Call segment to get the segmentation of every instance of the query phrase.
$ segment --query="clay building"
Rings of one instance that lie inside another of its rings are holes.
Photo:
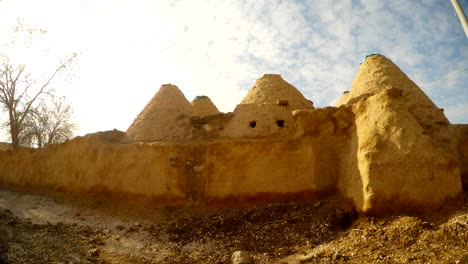
[[[308,101],[296,88],[284,80],[280,75],[272,74],[265,74],[262,78],[258,79],[254,85],[233,112],[234,116],[228,124],[222,134],[223,136],[236,138],[249,137],[260,137],[283,136],[295,133],[295,123],[292,115],[292,111],[297,110],[307,110],[314,109],[312,102]]]
[[[240,205],[281,201],[313,201],[320,197],[335,195],[342,197],[346,204],[359,212],[370,214],[416,213],[458,207],[463,201],[462,183],[468,184],[468,125],[453,125],[421,89],[389,59],[380,55],[373,55],[366,58],[359,68],[350,90],[344,94],[337,107],[316,108],[297,89],[277,75],[267,74],[259,79],[232,113],[220,113],[208,97],[201,96],[190,103],[175,85],[163,85],[125,132],[116,131],[100,132],[76,138],[62,144],[53,144],[41,149],[21,149],[17,151],[0,151],[0,184],[55,189],[72,192],[104,190],[121,195],[142,195],[164,204],[170,203],[217,206]]]

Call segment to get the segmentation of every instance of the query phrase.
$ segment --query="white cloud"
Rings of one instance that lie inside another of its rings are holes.
[[[78,79],[67,92],[71,94],[82,129],[80,133],[116,128],[125,130],[163,82],[179,85],[189,100],[200,94],[208,95],[222,111],[232,111],[257,78],[268,72],[279,73],[319,106],[331,105],[348,89],[363,57],[369,53],[378,52],[388,56],[418,83],[429,83],[442,79],[446,74],[468,63],[468,45],[449,3],[433,2],[353,0],[335,2],[314,0],[302,1],[204,1],[200,0],[156,1],[144,0],[96,1],[19,1],[5,0],[0,2],[0,34],[21,17],[28,23],[49,29],[49,35],[55,43],[54,49],[82,51]],[[447,89],[428,91],[437,104],[444,108],[451,119],[467,123],[463,107],[468,108],[468,97],[465,84],[468,80],[465,73],[457,82],[447,83]],[[454,96],[458,98],[455,108],[446,106]]]

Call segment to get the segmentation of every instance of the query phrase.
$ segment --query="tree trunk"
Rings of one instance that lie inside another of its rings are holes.
[[[37,142],[38,146],[36,147],[41,148],[43,147],[43,145],[42,138],[40,134],[38,134],[37,137]]]
[[[16,150],[19,146],[19,128],[17,122],[14,117],[13,111],[14,110],[9,107],[8,111],[9,111],[10,136],[11,136],[12,146],[13,150]]]
[[[13,150],[16,150],[19,146],[19,130],[17,125],[12,123],[10,124],[11,134],[12,146]]]

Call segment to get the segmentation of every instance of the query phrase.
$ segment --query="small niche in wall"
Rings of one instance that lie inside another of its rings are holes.
[[[278,100],[277,103],[278,105],[283,107],[287,107],[289,104],[288,100]]]
[[[255,128],[256,126],[256,121],[251,121],[250,120],[249,125],[251,128]]]
[[[284,120],[277,120],[276,123],[278,127],[284,127]]]

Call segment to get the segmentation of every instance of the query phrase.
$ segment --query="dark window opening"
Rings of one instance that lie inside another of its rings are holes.
[[[277,120],[276,122],[278,127],[283,127],[284,125],[284,120]]]
[[[250,121],[249,125],[251,128],[255,128],[256,126],[256,121]]]
[[[277,101],[277,103],[278,105],[283,107],[287,107],[289,104],[287,100],[281,100]]]

